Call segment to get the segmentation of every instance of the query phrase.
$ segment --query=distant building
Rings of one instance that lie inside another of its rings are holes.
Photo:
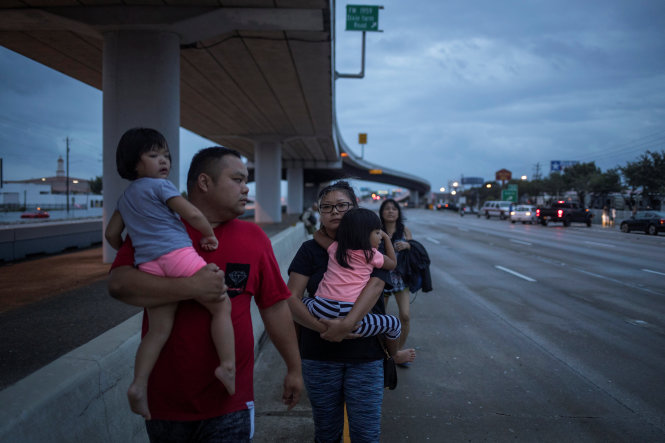
[[[6,181],[3,183],[8,184],[16,183],[21,184],[33,184],[50,185],[50,194],[66,194],[67,190],[67,179],[64,168],[64,162],[61,156],[57,160],[56,176],[28,179],[24,180]],[[69,177],[69,194],[86,194],[90,193],[89,180],[79,178]]]
[[[57,161],[57,167],[55,176],[19,180],[5,181],[0,189],[0,205],[4,207],[23,206],[29,208],[38,206],[47,209],[65,208],[67,204],[66,196],[68,191],[63,158],[59,157]],[[69,176],[69,184],[70,206],[75,208],[86,207],[102,207],[102,196],[90,194],[90,180]]]

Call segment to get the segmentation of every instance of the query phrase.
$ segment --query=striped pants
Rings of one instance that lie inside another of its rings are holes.
[[[353,333],[358,334],[364,337],[374,336],[380,334],[385,334],[388,339],[395,340],[401,335],[401,322],[397,317],[390,315],[385,315],[369,313],[362,320],[360,325]],[[353,303],[327,299],[316,296],[303,298],[303,302],[306,306],[311,314],[318,318],[334,319],[346,316],[351,310],[354,305]]]

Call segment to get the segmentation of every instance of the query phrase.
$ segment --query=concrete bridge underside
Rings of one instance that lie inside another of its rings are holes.
[[[167,136],[173,156],[172,177],[179,177],[179,126],[223,145],[235,148],[248,158],[256,179],[256,220],[260,222],[281,222],[279,179],[286,178],[289,183],[289,213],[302,211],[305,183],[319,183],[341,177],[351,177],[400,185],[422,195],[429,191],[429,184],[421,179],[366,163],[351,154],[336,130],[334,98],[334,3],[327,0],[153,0],[14,0],[0,4],[0,44],[12,50],[103,91],[103,145],[105,200],[115,202],[127,183],[118,177],[115,168],[115,147],[124,130],[137,126],[155,127]],[[370,176],[368,170],[379,168],[385,170],[383,176]],[[105,246],[105,260],[113,257],[113,250]],[[103,219],[108,220],[114,205],[110,203]]]

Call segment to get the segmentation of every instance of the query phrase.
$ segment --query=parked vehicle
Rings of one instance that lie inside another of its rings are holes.
[[[21,218],[49,218],[50,214],[46,211],[42,211],[42,210],[38,208],[34,211],[28,211],[21,214]]]
[[[548,222],[561,222],[566,227],[570,226],[570,224],[574,222],[585,223],[589,227],[591,226],[593,215],[587,208],[581,208],[578,204],[564,201],[558,201],[547,208],[540,208],[536,209],[536,216],[538,220],[543,226],[547,226]]]
[[[506,219],[510,213],[510,208],[513,203],[509,201],[486,201],[483,206],[478,213],[478,217],[484,216],[488,219],[493,216],[497,216],[502,220]]]
[[[640,211],[628,219],[624,220],[620,223],[620,230],[623,232],[628,233],[633,230],[639,230],[643,231],[647,234],[656,235],[660,232],[665,232],[665,212],[651,211]]]
[[[511,223],[515,223],[519,221],[525,224],[527,223],[531,224],[537,221],[536,216],[536,207],[529,205],[518,205],[514,210],[510,212],[510,219]]]

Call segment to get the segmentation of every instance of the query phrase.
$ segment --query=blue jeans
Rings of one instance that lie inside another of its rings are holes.
[[[150,420],[145,422],[150,443],[224,443],[251,442],[253,435],[253,408],[229,413],[222,416],[204,420],[191,421]]]
[[[351,441],[355,443],[368,442],[379,442],[380,438],[381,411],[383,395],[383,360],[360,363],[345,363],[310,360],[302,360],[302,369],[304,381],[312,408],[315,427],[315,441],[319,443],[341,442],[344,419],[344,403],[346,403]]]

